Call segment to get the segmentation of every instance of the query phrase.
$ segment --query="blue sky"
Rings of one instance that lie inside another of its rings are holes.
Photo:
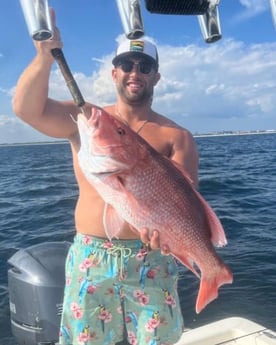
[[[221,0],[219,8],[223,38],[215,44],[207,44],[203,41],[196,16],[174,16],[150,14],[144,7],[144,0],[141,0],[143,18],[146,35],[156,42],[159,49],[161,79],[155,90],[153,108],[187,128],[193,133],[228,130],[276,129],[276,33],[271,14],[269,0]],[[113,103],[117,96],[110,76],[111,68],[111,60],[123,31],[115,0],[49,0],[50,5],[56,10],[57,23],[62,35],[64,46],[63,51],[85,99],[101,106]],[[17,80],[22,72],[34,56],[35,50],[26,28],[19,0],[9,0],[0,2],[0,143],[6,143],[44,140],[48,138],[43,136],[16,118],[12,111],[12,99]],[[56,65],[53,65],[50,82],[50,96],[59,99],[72,98]]]

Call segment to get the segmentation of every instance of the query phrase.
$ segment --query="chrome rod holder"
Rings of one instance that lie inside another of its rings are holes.
[[[276,29],[276,0],[270,0],[270,4],[271,8],[272,18],[275,29]]]
[[[46,40],[52,37],[53,31],[51,19],[49,10],[48,1],[46,0],[20,0],[21,5],[22,9],[28,29],[30,35],[34,40],[41,41]]]
[[[206,43],[212,43],[217,41],[222,38],[220,23],[218,7],[219,6],[215,3],[211,3],[210,1],[209,7],[206,12],[205,14],[197,16],[203,37]]]
[[[119,13],[120,17],[126,37],[129,39],[135,39],[139,38],[144,35],[144,30],[141,11],[140,0],[116,0]]]

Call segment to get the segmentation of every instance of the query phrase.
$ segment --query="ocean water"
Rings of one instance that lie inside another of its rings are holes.
[[[276,330],[276,134],[271,134],[259,135],[208,137],[196,138],[200,154],[200,191],[213,207],[221,220],[228,238],[228,245],[217,252],[232,269],[234,276],[233,284],[224,286],[220,289],[219,298],[207,306],[198,316],[195,312],[195,302],[199,286],[199,280],[185,268],[181,268],[181,277],[179,283],[179,291],[186,327],[194,327],[226,317],[235,316],[245,317],[260,323],[265,327]],[[72,168],[70,147],[67,143],[11,146],[0,146],[0,321],[0,345],[16,345],[11,332],[7,283],[8,259],[19,249],[47,241],[71,241],[74,234],[74,220],[73,213],[78,191]]]

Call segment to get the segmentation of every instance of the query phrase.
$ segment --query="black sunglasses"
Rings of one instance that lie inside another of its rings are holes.
[[[133,69],[134,65],[140,66],[139,67],[139,71],[143,74],[149,74],[152,70],[154,68],[154,64],[150,62],[146,61],[132,62],[134,61],[128,60],[120,60],[116,65],[117,68],[119,66],[122,70],[122,71],[126,73],[130,73]]]

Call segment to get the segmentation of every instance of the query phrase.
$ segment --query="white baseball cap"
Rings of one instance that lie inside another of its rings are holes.
[[[117,49],[116,54],[112,61],[113,65],[117,65],[115,64],[122,58],[131,55],[140,55],[151,60],[153,62],[154,62],[158,69],[158,54],[156,46],[152,43],[151,42],[140,38],[138,39],[131,40],[127,39],[120,43]]]

